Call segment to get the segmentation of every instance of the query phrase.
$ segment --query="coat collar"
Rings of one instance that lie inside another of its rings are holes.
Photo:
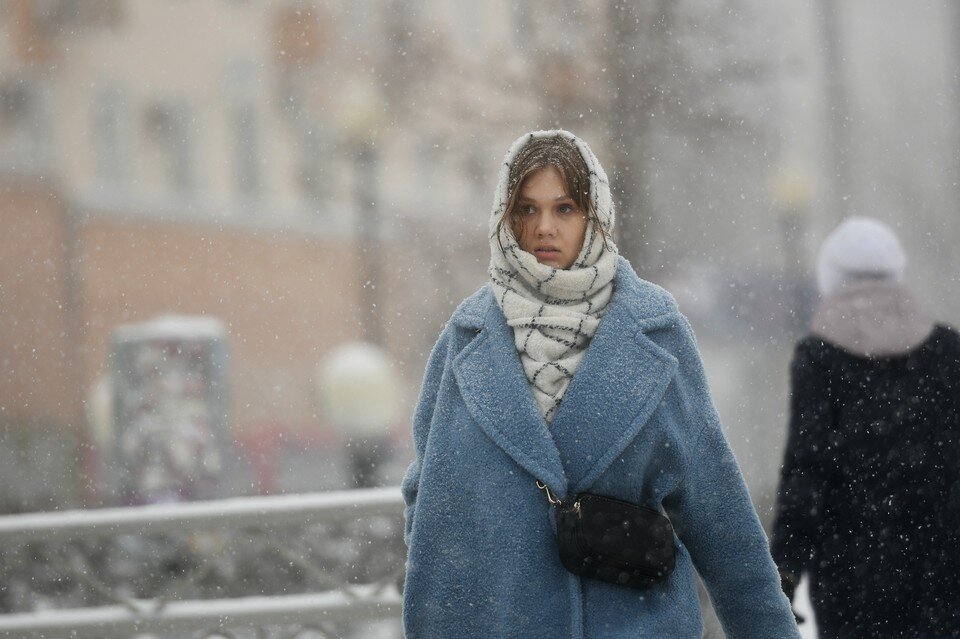
[[[488,436],[533,477],[547,483],[559,495],[586,491],[633,440],[650,417],[677,370],[677,359],[650,339],[646,334],[676,323],[679,311],[668,292],[636,276],[626,259],[619,258],[611,303],[554,418],[553,427],[548,428],[536,407],[514,345],[513,334],[487,285],[460,305],[451,320],[459,326],[480,332],[454,359],[454,372],[468,410]]]

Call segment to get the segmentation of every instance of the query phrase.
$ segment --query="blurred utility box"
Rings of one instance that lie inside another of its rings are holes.
[[[225,326],[215,318],[186,316],[162,316],[144,323],[123,325],[112,331],[109,354],[112,397],[112,431],[105,462],[105,477],[115,505],[132,505],[216,498],[224,495],[224,484],[230,470],[232,439],[228,418],[228,343]]]

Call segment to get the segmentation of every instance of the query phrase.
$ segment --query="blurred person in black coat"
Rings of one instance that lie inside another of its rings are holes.
[[[797,344],[792,363],[789,436],[782,467],[772,548],[786,594],[791,600],[802,573],[806,573],[821,639],[916,638],[960,637],[960,343],[960,336],[953,328],[930,321],[901,282],[906,258],[895,233],[885,225],[870,218],[849,218],[828,237],[820,252],[817,277],[823,300],[813,319],[810,334]]]

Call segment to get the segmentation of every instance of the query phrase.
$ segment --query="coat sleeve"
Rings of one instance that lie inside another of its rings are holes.
[[[823,456],[827,442],[826,434],[832,421],[832,403],[830,399],[829,379],[808,342],[801,342],[796,348],[791,366],[791,389],[788,439],[781,468],[772,545],[773,556],[780,569],[799,576],[809,563],[818,535],[817,531],[822,502],[823,487],[827,481]]]
[[[676,383],[680,399],[681,419],[695,425],[693,442],[688,449],[686,473],[675,491],[664,500],[664,506],[708,591],[728,639],[800,639],[789,602],[782,592],[776,568],[771,558],[765,535],[749,495],[737,462],[722,432],[718,415],[711,400],[702,363],[689,323],[684,317]]]
[[[449,338],[448,330],[444,330],[433,348],[427,364],[417,405],[414,412],[413,425],[414,458],[407,470],[401,484],[401,489],[405,504],[404,517],[405,521],[404,540],[408,545],[414,518],[422,464],[437,397],[446,362]]]

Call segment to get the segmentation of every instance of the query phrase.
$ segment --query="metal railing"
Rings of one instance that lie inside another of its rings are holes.
[[[392,620],[399,637],[400,598],[397,586],[403,571],[402,498],[397,487],[299,495],[242,498],[191,503],[0,516],[0,594],[0,638],[119,638],[145,634],[176,637],[318,637],[351,636],[350,626],[373,620]]]

